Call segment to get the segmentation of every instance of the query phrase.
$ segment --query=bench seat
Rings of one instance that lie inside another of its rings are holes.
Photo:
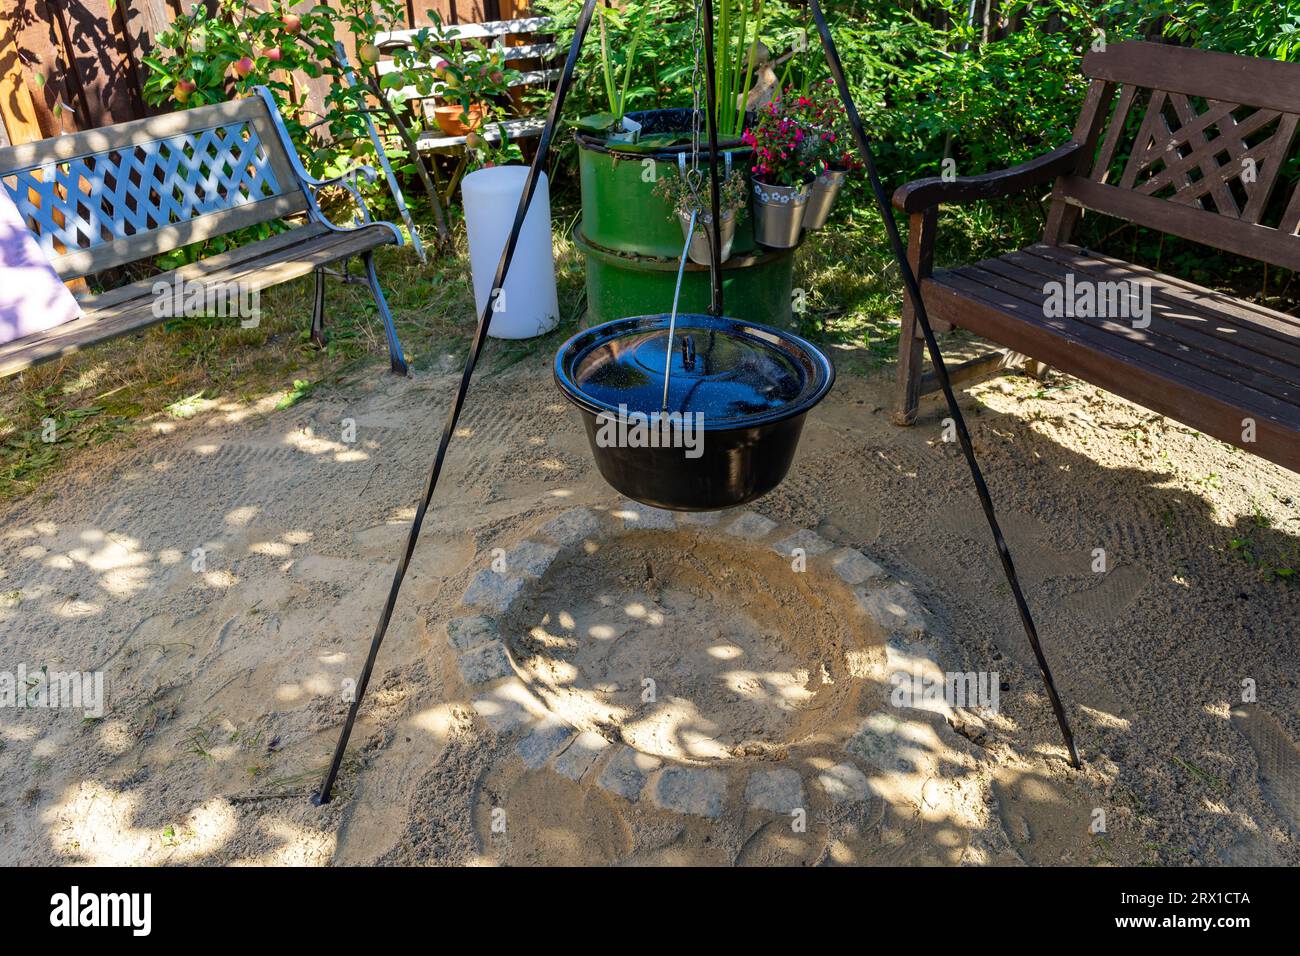
[[[215,256],[96,295],[80,298],[85,316],[34,336],[25,337],[0,346],[0,379],[37,364],[77,352],[84,347],[147,328],[168,319],[154,315],[154,286],[160,282],[172,283],[178,275],[184,282],[243,283],[247,289],[262,289],[313,273],[317,268],[340,259],[358,255],[396,241],[391,228],[378,224],[340,233],[320,223],[310,223]]]
[[[1037,244],[1022,251],[952,269],[936,271],[921,287],[930,316],[962,327],[1234,445],[1300,472],[1300,319],[1138,266],[1073,246]],[[1047,283],[1065,285],[1070,275],[1074,284],[1088,278],[1098,283],[1147,283],[1151,287],[1149,325],[1136,328],[1134,320],[1047,316]],[[1255,420],[1255,441],[1243,443],[1243,418]]]

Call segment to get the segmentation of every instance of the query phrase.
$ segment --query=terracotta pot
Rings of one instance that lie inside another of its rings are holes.
[[[469,124],[462,121],[462,114],[466,112],[460,104],[440,105],[434,107],[434,115],[435,121],[444,134],[450,136],[463,136],[480,127],[485,119],[487,108],[485,103],[476,103],[471,106],[468,111]]]

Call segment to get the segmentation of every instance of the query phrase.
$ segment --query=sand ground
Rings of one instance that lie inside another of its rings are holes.
[[[879,793],[849,806],[814,798],[805,833],[765,810],[730,810],[716,821],[679,816],[523,765],[475,715],[441,629],[472,575],[550,517],[576,505],[608,507],[618,499],[594,472],[579,425],[539,360],[476,381],[399,605],[332,805],[307,803],[347,709],[340,689],[358,673],[458,373],[447,367],[401,381],[380,372],[315,393],[291,409],[213,403],[126,446],[100,449],[31,496],[0,510],[0,669],[104,671],[108,709],[98,721],[67,710],[0,710],[0,863],[263,864],[756,863],[1300,864],[1300,586],[1257,566],[1300,567],[1300,478],[1083,384],[1059,377],[1051,390],[1020,376],[988,381],[962,400],[1087,765],[1070,771],[959,451],[941,440],[943,414],[932,402],[911,430],[888,423],[889,378],[844,376],[808,424],[791,477],[754,510],[868,553],[915,592],[965,667],[1000,672],[1002,713],[982,726],[936,727],[931,740],[935,787]],[[706,666],[691,669],[700,708],[725,725],[720,740],[801,725],[799,615],[760,635],[741,580],[712,602],[708,574],[720,551],[660,573],[683,578],[660,606],[690,624],[674,631],[675,658],[690,662],[692,628],[717,627],[786,683],[782,713],[730,709]],[[571,565],[547,593],[562,604],[616,585],[596,566]],[[612,657],[587,665],[616,686],[642,665]],[[511,821],[503,834],[491,826],[500,806]],[[1106,571],[1093,571],[1097,548],[1106,550]]]

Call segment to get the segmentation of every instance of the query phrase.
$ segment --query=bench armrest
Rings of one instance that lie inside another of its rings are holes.
[[[900,186],[893,195],[893,204],[897,209],[909,213],[918,213],[942,204],[958,204],[1008,196],[1051,181],[1061,175],[1073,172],[1083,153],[1083,145],[1076,143],[1068,143],[1044,155],[1010,168],[974,176],[958,177],[952,180],[935,177],[916,180]]]
[[[375,170],[367,165],[360,165],[350,168],[339,175],[322,180],[311,175],[302,164],[294,144],[285,126],[273,96],[265,86],[258,85],[253,88],[255,94],[261,98],[265,105],[272,125],[280,139],[286,157],[306,197],[308,205],[307,215],[310,219],[322,223],[334,231],[344,231],[373,224],[385,226],[393,233],[397,245],[404,245],[404,239],[395,225],[372,218],[368,207],[356,186],[356,178],[358,174],[364,175],[369,182],[374,182],[377,177]],[[315,194],[322,188],[331,185],[338,185],[349,192],[357,203],[358,209],[351,227],[339,226],[323,214]]]
[[[335,231],[343,231],[375,224],[388,227],[395,234],[397,246],[404,245],[404,240],[396,226],[390,223],[374,219],[364,198],[357,187],[356,180],[358,175],[364,176],[368,183],[374,183],[377,179],[377,173],[372,167],[362,164],[350,168],[336,176],[320,179],[304,174],[302,178],[305,185],[311,190],[310,201],[312,209],[311,215]],[[339,186],[351,195],[356,205],[356,210],[351,226],[340,226],[326,217],[315,195],[322,189],[330,186]]]
[[[315,188],[319,188],[332,185],[342,185],[346,188],[355,189],[356,178],[360,175],[369,183],[375,182],[378,174],[372,167],[366,164],[358,164],[335,176],[319,179],[311,176],[304,171],[302,177],[305,183]]]

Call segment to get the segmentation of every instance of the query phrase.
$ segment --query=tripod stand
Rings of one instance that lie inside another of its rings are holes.
[[[808,0],[830,72],[840,96],[899,267],[943,393],[1021,619],[1073,767],[1081,766],[1071,731],[1001,529],[922,298],[920,286],[907,258],[889,200],[876,170],[873,154],[851,95],[831,33],[818,0]],[[491,296],[476,329],[470,352],[390,589],[329,768],[313,803],[329,803],[342,759],[436,486],[492,319]],[[585,0],[543,133],[527,177],[511,231],[499,261],[492,288],[502,290],[540,174],[544,168],[597,0]],[[696,0],[702,6],[709,151],[710,209],[713,223],[721,223],[715,74],[713,0]],[[724,315],[720,242],[712,242],[712,315]]]

